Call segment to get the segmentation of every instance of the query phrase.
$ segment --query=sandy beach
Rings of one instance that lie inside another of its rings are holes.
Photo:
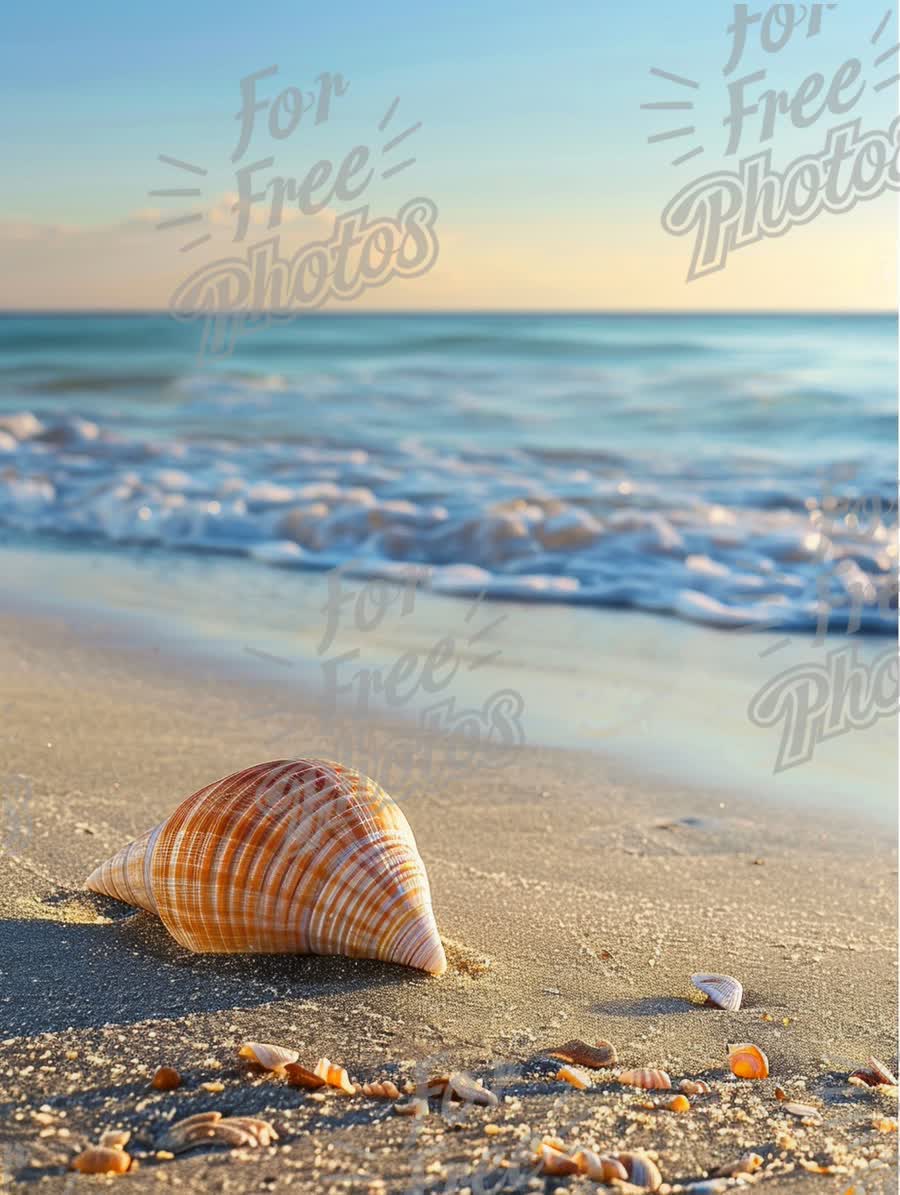
[[[0,697],[9,845],[0,858],[2,1126],[6,1180],[51,1192],[90,1182],[65,1170],[74,1154],[109,1128],[128,1129],[140,1170],[118,1181],[138,1189],[450,1191],[592,1188],[587,1178],[545,1179],[529,1166],[535,1140],[558,1135],[569,1148],[652,1151],[664,1181],[677,1191],[756,1151],[764,1190],[893,1190],[895,1135],[874,1125],[896,1114],[896,1092],[847,1084],[870,1054],[896,1067],[895,858],[888,833],[852,817],[809,818],[805,811],[700,789],[652,784],[599,755],[526,746],[496,768],[474,768],[402,799],[431,880],[436,917],[452,963],[446,976],[435,980],[387,964],[331,958],[197,957],[179,948],[156,919],[82,890],[91,868],[162,818],[189,792],[225,773],[285,753],[271,747],[272,682],[194,660],[161,641],[155,647],[118,641],[103,621],[55,615],[37,606],[28,613],[7,606],[0,618]],[[388,1101],[298,1090],[238,1059],[237,1048],[247,1039],[292,1046],[310,1068],[322,1055],[345,1066],[355,1081],[421,1082],[434,1072],[467,1069],[500,1096],[496,1107],[451,1104],[421,1120],[397,1116]],[[683,1116],[659,1108],[667,1094],[624,1087],[606,1070],[584,1092],[554,1078],[560,1065],[544,1052],[575,1038],[614,1043],[620,1067],[663,1067],[673,1080],[704,1078],[712,1088]],[[194,1151],[169,1160],[157,1143],[173,1120],[212,1109],[264,1118],[276,1126],[280,1140],[266,1149]],[[694,971],[722,971],[742,980],[745,1003],[734,1013],[702,1007],[689,981]],[[726,1066],[726,1043],[755,1042],[769,1057],[771,1077],[758,1083],[735,1079]],[[314,700],[294,696],[293,741],[314,757],[322,734]],[[177,1068],[185,1080],[177,1092],[154,1092],[149,1080],[161,1064]],[[775,1088],[820,1111],[810,1124],[784,1111]]]

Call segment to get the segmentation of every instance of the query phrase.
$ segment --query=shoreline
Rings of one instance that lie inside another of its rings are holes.
[[[484,708],[494,693],[512,690],[520,704],[521,739],[534,747],[603,757],[637,784],[718,790],[729,799],[822,812],[842,822],[848,807],[878,830],[896,832],[896,715],[879,717],[863,729],[813,738],[806,763],[776,770],[787,739],[790,701],[782,700],[785,717],[767,728],[751,720],[747,709],[791,671],[801,676],[825,675],[830,656],[847,648],[870,671],[891,648],[883,636],[834,636],[820,643],[810,636],[763,632],[741,635],[639,612],[474,601],[417,591],[408,617],[397,600],[378,625],[360,629],[354,595],[365,592],[366,581],[348,575],[338,600],[329,595],[329,573],[287,573],[244,561],[197,560],[170,553],[118,553],[110,550],[19,546],[3,548],[8,577],[0,599],[0,613],[67,624],[93,646],[193,662],[184,666],[217,669],[262,694],[272,723],[274,745],[286,746],[292,712],[318,700],[337,704],[342,724],[351,724],[355,713],[408,735],[434,707],[453,702],[452,716]],[[451,639],[451,681],[430,695],[421,682],[435,646]],[[379,691],[404,654],[417,657],[412,675],[393,704]],[[833,692],[831,714],[841,715],[841,702]]]
[[[13,1170],[25,1189],[63,1191],[66,1159],[108,1127],[130,1128],[142,1168],[131,1184],[183,1183],[190,1189],[218,1188],[286,1190],[449,1191],[518,1173],[524,1191],[534,1171],[518,1170],[527,1142],[546,1133],[599,1150],[634,1148],[655,1151],[664,1180],[676,1190],[753,1150],[765,1158],[764,1190],[891,1190],[894,1136],[873,1129],[875,1118],[896,1116],[896,1104],[883,1094],[848,1086],[847,1076],[872,1054],[896,1069],[896,851],[853,813],[811,822],[804,810],[692,786],[639,780],[615,758],[527,744],[501,767],[464,770],[401,798],[429,874],[439,929],[458,948],[457,961],[440,981],[366,960],[193,956],[178,948],[154,918],[82,891],[89,869],[169,813],[186,793],[238,767],[288,753],[269,748],[271,683],[208,658],[101,644],[111,625],[98,617],[91,637],[82,620],[0,613],[0,701],[5,772],[30,777],[29,830],[19,853],[0,852],[1,1035],[5,1066],[0,1105],[10,1113],[2,1139],[22,1147]],[[236,1047],[247,1039],[293,1046],[307,1067],[325,1055],[362,1081],[448,1068],[468,1068],[504,1095],[497,1109],[469,1108],[455,1129],[436,1112],[414,1127],[383,1102],[331,1093],[322,1102],[238,1061]],[[586,1093],[559,1082],[544,1052],[572,1038],[613,1041],[622,1066],[662,1066],[674,1080],[703,1077],[714,1089],[683,1118],[657,1109],[654,1094],[624,1088],[603,1071]],[[267,1149],[156,1158],[156,1142],[171,1120],[209,1109],[263,1117],[278,1125],[280,1141]],[[745,988],[744,1006],[735,1014],[700,1007],[692,1000],[691,972],[717,970],[738,976]],[[760,1083],[738,1082],[724,1066],[727,1041],[755,1041],[769,1056],[772,1077]],[[308,696],[292,706],[292,740],[318,752],[319,713]],[[783,1113],[774,1085],[821,1110],[821,1124],[804,1125]],[[174,1093],[152,1092],[148,1080],[159,1064],[178,1067],[186,1083]],[[801,1161],[840,1167],[831,1177],[804,1173]]]

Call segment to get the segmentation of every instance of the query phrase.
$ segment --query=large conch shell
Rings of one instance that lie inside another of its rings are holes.
[[[447,967],[432,909],[428,881],[410,826],[396,803],[370,778],[336,763],[315,759],[263,763],[221,779],[186,798],[165,821],[127,846],[88,876],[87,888],[157,914],[180,946],[202,953],[244,952],[342,955],[396,962],[440,976]]]

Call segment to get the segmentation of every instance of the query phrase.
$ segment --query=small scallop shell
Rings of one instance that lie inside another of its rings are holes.
[[[324,1080],[327,1085],[343,1091],[347,1094],[352,1095],[356,1094],[356,1089],[350,1081],[347,1071],[338,1065],[332,1063],[326,1058],[322,1058],[316,1065],[314,1072],[316,1076]]]
[[[592,1082],[590,1076],[584,1071],[572,1066],[563,1066],[557,1073],[555,1077],[556,1081],[563,1081],[568,1083],[579,1090],[586,1090],[592,1086]]]
[[[669,1076],[665,1071],[645,1068],[622,1071],[618,1076],[618,1082],[648,1090],[663,1090],[671,1088],[671,1081]]]
[[[580,1149],[571,1156],[580,1171],[593,1181],[607,1184],[616,1179],[627,1182],[628,1173],[624,1165],[615,1158],[605,1155],[598,1155],[590,1149]]]
[[[367,1083],[362,1086],[362,1094],[370,1097],[392,1099],[390,1100],[399,1101],[401,1095],[400,1091],[394,1083],[388,1080],[371,1083]]]
[[[765,1079],[769,1073],[768,1059],[761,1049],[752,1043],[744,1043],[728,1045],[728,1062],[732,1073],[741,1078],[753,1080]]]
[[[270,761],[232,774],[188,796],[168,818],[93,871],[86,881],[87,888],[156,914],[181,946],[200,953],[289,953],[350,956],[399,963],[439,976],[446,971],[446,958],[433,915],[428,879],[409,824],[400,808],[376,782],[358,772],[324,759]]]
[[[279,1138],[271,1123],[260,1119],[247,1117],[234,1117],[224,1118],[218,1111],[209,1111],[188,1117],[171,1126],[158,1144],[159,1148],[176,1153],[183,1152],[204,1144],[222,1144],[232,1147],[247,1147],[266,1146]]]
[[[165,1091],[173,1090],[179,1087],[182,1081],[180,1074],[176,1069],[165,1066],[157,1068],[150,1085],[155,1089]]]
[[[662,1183],[662,1175],[654,1162],[644,1154],[635,1152],[621,1152],[616,1155],[618,1160],[623,1164],[628,1175],[628,1181],[634,1185],[650,1191],[656,1191]]]
[[[546,1144],[542,1144],[539,1148],[537,1159],[543,1174],[550,1176],[563,1176],[578,1173],[579,1169],[578,1163],[570,1156]]]
[[[700,1095],[709,1094],[711,1091],[709,1084],[702,1080],[695,1080],[685,1079],[679,1082],[679,1089],[687,1095]]]
[[[595,1069],[603,1069],[615,1066],[617,1059],[616,1049],[608,1041],[599,1041],[593,1047],[582,1041],[575,1039],[549,1052],[549,1056],[574,1065]]]
[[[287,1080],[290,1085],[311,1090],[316,1090],[326,1085],[325,1080],[318,1075],[308,1070],[298,1063],[289,1063],[285,1065],[284,1072]]]
[[[255,1062],[267,1070],[280,1071],[289,1063],[296,1063],[299,1057],[299,1053],[291,1049],[267,1043],[248,1042],[242,1045],[238,1051],[239,1057]]]
[[[125,1174],[131,1166],[133,1160],[123,1149],[99,1145],[88,1147],[70,1162],[70,1169],[86,1174],[104,1174],[108,1173]]]
[[[691,983],[706,995],[710,1004],[717,1008],[729,1011],[739,1011],[743,995],[743,989],[741,983],[733,977],[727,975],[696,973],[691,976]]]

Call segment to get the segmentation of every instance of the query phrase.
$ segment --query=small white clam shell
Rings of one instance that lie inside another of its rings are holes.
[[[691,976],[691,983],[705,994],[712,1005],[721,1009],[734,1012],[740,1009],[743,996],[743,989],[741,984],[736,978],[726,975],[707,973],[696,973]]]
[[[281,1070],[285,1065],[298,1062],[299,1053],[291,1049],[268,1043],[247,1042],[240,1046],[238,1053],[240,1057],[255,1062],[266,1069],[273,1071]]]

